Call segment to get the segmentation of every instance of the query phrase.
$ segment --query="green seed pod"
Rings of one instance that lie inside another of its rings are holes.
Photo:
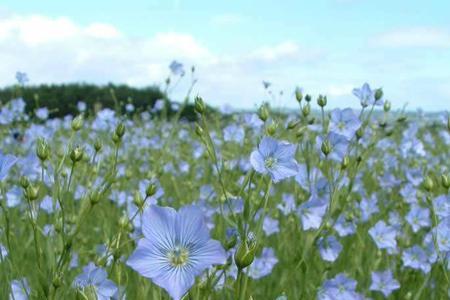
[[[375,93],[375,101],[379,101],[383,96],[383,92],[382,88],[380,88],[376,90]]]
[[[389,112],[391,108],[391,102],[386,100],[383,107],[385,112]]]
[[[262,120],[263,122],[267,121],[267,120],[269,116],[269,112],[268,105],[266,104],[262,104],[258,111],[258,115],[261,121]]]
[[[425,190],[429,192],[433,190],[434,186],[434,183],[432,178],[428,176],[426,176],[425,181],[424,179],[423,185],[425,189]]]
[[[234,257],[236,265],[239,269],[243,269],[249,266],[253,263],[255,257],[256,247],[256,243],[253,241],[249,241],[249,240],[245,242],[240,244],[236,252]]]

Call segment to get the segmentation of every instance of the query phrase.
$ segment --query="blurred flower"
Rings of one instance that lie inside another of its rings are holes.
[[[28,76],[25,72],[17,71],[15,77],[17,81],[20,85],[25,85],[28,81],[29,83],[29,79]]]
[[[301,219],[303,230],[318,229],[322,223],[322,219],[327,209],[328,203],[325,201],[316,197],[311,197],[308,201],[304,203],[299,206],[298,213]]]
[[[4,155],[0,150],[0,181],[3,181],[6,177],[8,174],[10,169],[15,165],[18,160],[18,158],[12,155],[8,154]]]
[[[177,212],[172,208],[153,205],[144,211],[142,222],[142,230],[145,237],[139,241],[136,249],[127,261],[128,265],[143,276],[151,279],[156,284],[166,290],[174,300],[180,300],[195,282],[195,277],[199,275],[206,269],[215,264],[223,264],[227,261],[225,251],[219,242],[210,238],[201,210],[195,206],[185,206]]]
[[[184,76],[185,74],[185,72],[183,64],[178,62],[179,61],[173,60],[169,66],[169,67],[173,75],[180,76]]]
[[[381,249],[395,250],[397,246],[396,237],[396,231],[393,227],[389,226],[388,227],[384,221],[378,221],[369,231],[369,233],[372,238],[375,242],[378,248]]]
[[[391,270],[386,270],[388,271],[380,272],[372,272],[372,282],[370,288],[370,290],[374,291],[378,291],[382,293],[386,297],[388,297],[392,292],[393,291],[400,288],[400,285],[398,281],[394,279]]]
[[[94,292],[98,300],[107,300],[111,299],[117,291],[117,287],[113,281],[107,279],[107,273],[104,269],[95,266],[92,262],[83,268],[83,273],[79,275],[74,279],[73,286],[78,289],[85,291],[90,291]]]
[[[44,120],[48,119],[49,115],[49,110],[45,107],[41,107],[43,108],[38,108],[35,112],[35,114],[39,119]]]
[[[417,270],[421,270],[425,273],[428,273],[430,271],[431,267],[428,261],[427,253],[420,247],[416,245],[414,245],[414,246],[405,250],[402,255],[403,265],[407,267],[410,267]]]
[[[26,278],[22,278],[18,280],[13,280],[11,283],[11,293],[9,299],[12,300],[27,300],[29,299],[29,295],[31,291],[28,282]]]
[[[359,300],[363,298],[356,292],[357,281],[348,277],[344,273],[339,273],[332,279],[325,281],[322,287],[319,291],[318,298],[320,300]]]
[[[323,260],[330,262],[334,262],[338,257],[343,248],[342,246],[335,236],[331,236],[324,238],[320,238],[318,242],[319,250],[321,256]]]

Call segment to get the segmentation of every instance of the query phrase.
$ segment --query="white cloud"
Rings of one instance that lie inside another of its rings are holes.
[[[399,29],[383,33],[375,37],[371,40],[371,44],[375,46],[392,47],[411,47],[434,48],[450,48],[450,32],[444,30],[439,28],[427,27],[415,27],[411,28]]]
[[[230,13],[225,13],[227,14],[222,14],[214,16],[211,18],[211,22],[213,25],[222,26],[231,26],[239,24],[243,22],[244,18],[244,17],[238,14]]]

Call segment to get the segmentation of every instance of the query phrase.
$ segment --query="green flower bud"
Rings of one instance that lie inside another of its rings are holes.
[[[19,181],[20,185],[23,189],[27,189],[30,184],[29,179],[25,176],[21,176]]]
[[[253,238],[249,238],[248,240],[240,244],[236,252],[234,257],[236,265],[239,269],[243,269],[249,266],[253,263],[255,257],[256,247],[256,243]]]
[[[305,97],[306,102],[310,102],[312,99],[312,97],[311,96],[307,94]]]
[[[73,131],[78,131],[82,128],[84,120],[83,119],[83,115],[81,114],[74,118],[71,123],[71,127]]]
[[[364,135],[364,131],[363,127],[360,127],[356,132],[356,137],[358,140],[362,138]]]
[[[77,162],[81,161],[83,157],[84,151],[82,147],[78,146],[76,146],[76,147],[72,149],[70,153],[70,157],[73,163],[75,164]]]
[[[120,216],[119,223],[119,227],[123,229],[127,229],[128,227],[128,225],[129,221],[127,216],[122,216],[121,218]]]
[[[96,152],[100,152],[103,146],[103,145],[100,139],[96,139],[94,143],[94,148]]]
[[[30,184],[25,190],[25,194],[26,198],[30,201],[33,201],[37,199],[39,195],[39,188],[37,187],[35,187]]]
[[[146,189],[146,197],[150,197],[156,194],[157,189],[156,185],[151,183],[151,184],[148,185]]]
[[[303,106],[302,111],[303,116],[306,117],[310,114],[311,110],[311,108],[309,103],[307,103],[307,104]]]
[[[450,187],[450,180],[448,176],[444,174],[441,177],[441,182],[443,187],[447,189],[449,189]]]
[[[205,110],[205,105],[203,99],[201,97],[197,96],[194,101],[194,108],[196,112],[200,114],[204,114]]]
[[[120,139],[124,136],[125,132],[125,128],[126,130],[124,123],[121,122],[116,126],[115,133]]]
[[[295,95],[296,99],[299,103],[301,102],[303,98],[303,94],[301,89],[298,86],[295,90]]]
[[[40,138],[37,139],[36,153],[38,157],[42,162],[47,160],[50,154],[50,148],[46,140],[40,137]]]
[[[379,101],[383,96],[383,92],[382,88],[380,88],[376,90],[375,93],[375,101]]]
[[[95,204],[99,203],[101,196],[99,191],[98,190],[94,190],[90,192],[88,198],[89,196],[89,200],[92,206],[97,205]]]
[[[55,274],[52,281],[52,285],[56,288],[59,288],[62,284],[62,277],[61,273],[56,273],[58,274]]]
[[[303,127],[299,128],[296,132],[296,137],[300,139],[301,138],[304,136],[306,129],[306,127]]]
[[[349,167],[350,160],[349,162],[349,158],[348,156],[344,156],[344,157],[341,164],[341,169],[343,170],[347,169],[348,165]]]
[[[195,132],[197,136],[202,137],[204,132],[203,128],[197,123],[195,125]]]
[[[114,132],[112,136],[112,139],[113,143],[117,145],[118,144],[121,142],[121,138]]]
[[[300,122],[298,121],[293,121],[295,120],[291,121],[290,121],[287,126],[287,129],[291,130],[293,129],[298,125],[299,125]]]
[[[425,190],[429,192],[433,190],[434,186],[434,184],[433,180],[430,176],[426,176],[424,182],[423,181],[423,185],[425,189]]]
[[[274,135],[276,132],[278,125],[277,123],[273,122],[266,128],[266,133],[270,136],[274,136]]]
[[[325,96],[319,95],[317,102],[319,106],[323,108],[324,107],[327,105],[327,97]]]
[[[321,146],[321,150],[324,155],[327,156],[331,153],[332,149],[332,146],[329,140],[324,140]]]
[[[133,203],[139,208],[137,209],[142,209],[144,205],[144,200],[139,192],[135,192],[134,195],[133,199]]]
[[[263,122],[267,121],[267,120],[269,116],[269,111],[266,105],[262,105],[259,109],[258,111],[258,115],[261,121],[262,120]]]
[[[383,106],[385,112],[389,112],[391,108],[391,102],[387,100],[386,100],[384,104],[384,108]]]

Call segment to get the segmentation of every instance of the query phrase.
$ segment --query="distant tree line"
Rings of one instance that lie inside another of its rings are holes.
[[[3,104],[15,98],[22,97],[26,103],[26,111],[31,113],[40,107],[46,107],[50,112],[50,118],[55,117],[63,117],[69,114],[74,115],[79,114],[77,106],[78,102],[85,102],[88,111],[96,111],[102,108],[109,108],[126,113],[126,104],[132,104],[135,112],[148,111],[152,111],[155,113],[162,113],[164,110],[169,116],[175,113],[170,102],[161,90],[157,86],[152,86],[140,88],[132,87],[122,84],[118,85],[114,84],[103,85],[101,86],[92,84],[78,83],[71,83],[69,84],[45,84],[33,86],[20,86],[18,85],[0,88],[0,100]],[[195,120],[195,115],[193,105],[189,105],[182,111],[182,117],[191,120]],[[166,109],[153,110],[155,104],[158,100],[162,100]]]

